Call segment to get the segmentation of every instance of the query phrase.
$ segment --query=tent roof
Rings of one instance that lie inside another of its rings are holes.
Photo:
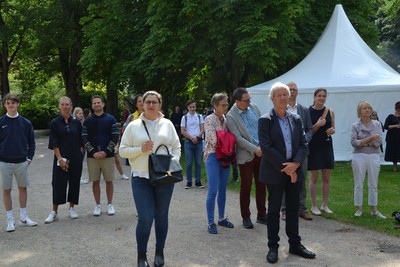
[[[349,92],[349,91],[373,91],[378,90],[383,86],[387,89],[399,90],[400,86],[400,74],[395,71],[370,49],[358,34],[347,17],[343,9],[342,5],[338,4],[335,8],[330,20],[319,40],[311,51],[301,62],[288,72],[276,78],[249,88],[249,93],[260,91],[269,91],[273,83],[280,81],[284,83],[295,81],[303,93],[321,87],[327,88],[330,92],[337,91]]]

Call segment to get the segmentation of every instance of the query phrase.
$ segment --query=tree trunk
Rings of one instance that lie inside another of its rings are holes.
[[[80,73],[78,63],[80,57],[80,53],[79,49],[75,48],[68,51],[60,49],[59,54],[60,66],[64,84],[66,91],[66,96],[70,97],[72,101],[74,106],[80,106],[80,100],[78,86],[78,81]]]
[[[4,96],[10,92],[8,75],[9,71],[8,54],[8,47],[6,42],[2,42],[1,47],[1,67],[0,69],[1,75],[0,86],[1,98],[2,100]]]
[[[108,78],[106,88],[107,92],[106,111],[110,114],[114,116],[117,120],[121,119],[119,118],[118,109],[118,92],[117,87],[111,80],[111,78]]]

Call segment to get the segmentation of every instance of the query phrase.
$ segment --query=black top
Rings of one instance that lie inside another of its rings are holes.
[[[384,127],[387,131],[386,138],[386,142],[385,161],[395,162],[394,161],[400,162],[400,129],[398,128],[388,129],[389,125],[396,125],[400,123],[400,117],[396,117],[395,115],[391,114],[386,118],[385,122]]]
[[[80,121],[70,117],[67,124],[64,119],[61,115],[51,121],[50,128],[50,132],[48,148],[50,149],[59,148],[62,157],[70,160],[77,159],[82,160],[82,156],[81,147],[83,146],[82,137],[82,125]]]

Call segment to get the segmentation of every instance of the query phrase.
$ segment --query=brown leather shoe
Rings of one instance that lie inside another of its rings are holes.
[[[308,213],[307,211],[306,211],[302,213],[298,216],[306,220],[312,220],[312,218]]]
[[[281,215],[281,220],[286,221],[286,215],[287,214],[283,213]]]

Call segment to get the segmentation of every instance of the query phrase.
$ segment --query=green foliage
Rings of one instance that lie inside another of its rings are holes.
[[[41,102],[31,102],[25,103],[20,105],[19,112],[20,114],[28,119],[32,122],[34,129],[48,129],[50,124],[51,119],[55,117],[59,114],[58,110],[57,105],[53,105]]]
[[[238,86],[248,86],[265,81],[287,71],[305,57],[315,44],[326,25],[336,4],[341,3],[354,27],[372,48],[376,48],[378,33],[383,38],[380,47],[388,60],[396,58],[392,55],[399,50],[398,33],[398,0],[330,0],[322,1],[290,0],[266,1],[250,0],[246,1],[234,0],[225,1],[205,0],[201,1],[187,0],[139,0],[135,1],[127,0],[36,0],[26,1],[4,0],[0,12],[8,20],[7,27],[0,25],[0,40],[5,36],[11,41],[10,51],[17,47],[16,42],[24,34],[22,50],[12,70],[24,95],[35,97],[48,79],[62,79],[65,92],[77,104],[87,107],[90,93],[86,91],[88,83],[106,84],[107,106],[117,113],[116,108],[123,98],[150,90],[158,90],[164,97],[164,109],[168,110],[177,104],[182,105],[189,97],[207,103],[213,93],[223,91],[230,93]],[[374,23],[376,11],[380,6],[382,10],[378,16],[382,23],[380,33]],[[392,65],[399,64],[395,59]]]
[[[380,43],[378,47],[378,51],[381,57],[394,69],[400,72],[400,0],[392,0],[388,1],[382,1],[382,5],[378,11],[378,18],[376,23],[380,31]]]

